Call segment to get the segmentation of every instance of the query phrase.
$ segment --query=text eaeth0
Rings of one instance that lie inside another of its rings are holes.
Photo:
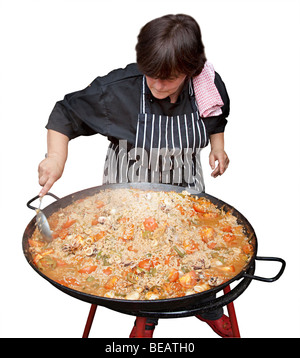
[[[194,344],[192,343],[185,343],[175,342],[169,343],[157,342],[150,342],[149,345],[149,352],[170,352],[174,353],[189,352],[194,352]]]

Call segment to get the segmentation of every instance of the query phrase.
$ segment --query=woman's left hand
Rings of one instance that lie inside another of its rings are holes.
[[[210,175],[215,178],[220,175],[221,175],[225,172],[228,167],[229,163],[229,159],[226,153],[223,149],[212,149],[209,156],[209,163],[213,171]],[[216,167],[216,161],[218,161],[218,165]]]
[[[209,157],[209,164],[211,167],[213,171],[210,175],[215,178],[220,175],[221,175],[225,172],[228,167],[229,163],[229,159],[224,149],[224,133],[222,132],[223,133],[218,133],[210,135],[211,151]],[[215,161],[219,161],[218,162],[217,168],[216,165]]]

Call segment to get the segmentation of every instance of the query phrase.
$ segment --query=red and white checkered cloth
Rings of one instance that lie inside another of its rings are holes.
[[[199,75],[193,78],[193,82],[196,100],[198,105],[199,112],[201,117],[217,116],[222,114],[221,108],[224,104],[220,95],[214,83],[215,76],[215,72],[212,64],[207,62]]]

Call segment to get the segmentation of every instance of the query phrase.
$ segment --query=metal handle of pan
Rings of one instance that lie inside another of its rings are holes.
[[[38,208],[35,207],[30,204],[39,198],[39,195],[38,195],[36,196],[27,202],[27,207],[33,210],[37,210]],[[48,195],[56,199],[56,200],[60,200],[58,199],[60,198],[55,195],[49,192],[44,195]]]
[[[283,259],[275,257],[262,257],[258,256],[254,259],[256,260],[263,261],[276,261],[281,263],[282,264],[278,274],[273,277],[269,278],[253,275],[246,273],[242,275],[245,277],[246,277],[260,281],[267,282],[273,282],[279,279],[283,273],[285,269],[286,265],[286,263]]]

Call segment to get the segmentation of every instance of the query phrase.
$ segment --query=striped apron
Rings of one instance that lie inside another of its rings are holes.
[[[204,192],[204,183],[200,158],[200,152],[209,142],[204,124],[199,114],[194,96],[192,81],[189,84],[189,89],[192,108],[192,113],[173,116],[169,116],[152,114],[150,109],[149,98],[150,91],[146,84],[146,80],[144,75],[140,104],[140,112],[138,116],[135,143],[134,145],[130,145],[126,140],[121,140],[117,143],[111,143],[108,149],[104,170],[103,183],[142,182],[161,183],[177,185],[194,189],[200,192]]]

